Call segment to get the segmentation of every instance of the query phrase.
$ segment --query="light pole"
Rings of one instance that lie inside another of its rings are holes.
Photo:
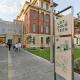
[[[54,9],[53,4],[53,0],[50,0],[50,61],[52,64],[53,60],[53,11]]]
[[[50,16],[50,62],[53,63],[54,61],[54,67],[53,65],[54,73],[54,80],[56,80],[56,76],[55,67],[55,15],[53,15],[54,9],[54,5],[53,0],[51,0],[51,2],[49,3],[51,3]],[[54,34],[54,38],[53,36]]]

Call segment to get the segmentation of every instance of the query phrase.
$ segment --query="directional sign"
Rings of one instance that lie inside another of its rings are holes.
[[[55,36],[55,71],[57,74],[58,75],[63,79],[61,80],[72,80],[72,68],[73,70],[72,65],[72,42],[73,28],[73,20],[72,22],[73,18],[71,15],[66,15],[68,16],[64,16],[56,20]]]

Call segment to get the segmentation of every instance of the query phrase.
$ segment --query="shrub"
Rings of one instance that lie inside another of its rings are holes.
[[[80,73],[80,58],[74,61],[74,69],[75,71]]]

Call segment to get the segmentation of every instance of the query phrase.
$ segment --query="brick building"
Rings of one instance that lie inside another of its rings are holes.
[[[23,44],[27,46],[25,47],[49,47],[50,33],[50,7],[51,3],[50,0],[31,0],[28,2],[29,1],[25,1],[25,4],[24,4],[22,9],[20,13],[17,17],[16,19],[18,20],[22,20],[24,22],[23,33],[24,31],[23,36]],[[57,4],[53,2],[53,6],[54,4],[53,8],[57,6]],[[53,15],[54,17],[54,12]]]

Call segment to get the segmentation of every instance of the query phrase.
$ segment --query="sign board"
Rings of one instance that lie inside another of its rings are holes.
[[[55,36],[55,71],[58,76],[62,78],[61,80],[72,80],[72,41],[73,27],[73,20],[72,22],[73,18],[71,15],[66,15],[68,16],[64,16],[56,20]]]
[[[73,29],[73,19],[72,15],[66,15],[68,16],[64,16],[56,20],[55,35],[57,36],[64,35],[70,35],[68,34],[72,35]]]

